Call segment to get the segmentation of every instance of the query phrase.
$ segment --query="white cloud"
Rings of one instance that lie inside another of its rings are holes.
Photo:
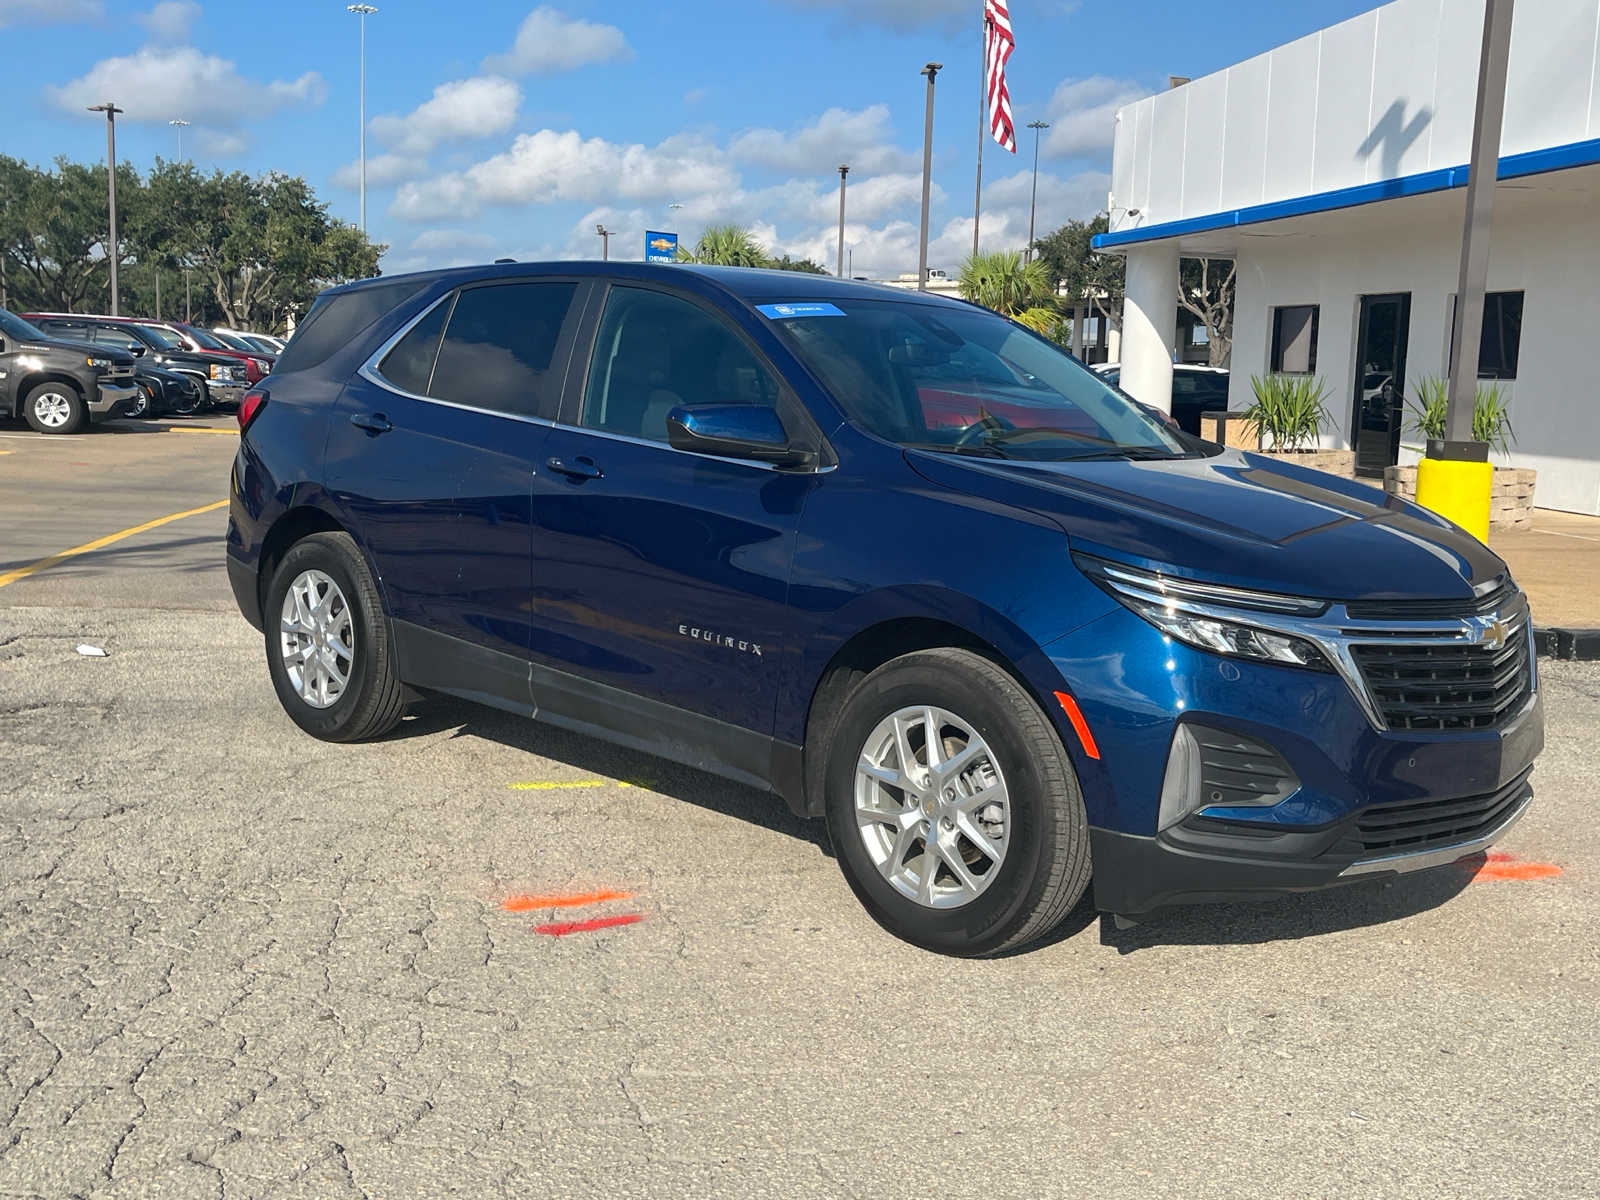
[[[485,249],[494,245],[497,240],[491,235],[456,229],[431,229],[420,234],[411,242],[411,250],[422,252],[451,251],[469,249]]]
[[[369,126],[376,137],[393,147],[397,154],[422,156],[444,142],[488,136],[503,132],[512,126],[522,99],[522,89],[511,80],[497,76],[480,76],[438,85],[430,99],[405,116],[385,115],[373,118]]]
[[[508,53],[491,56],[483,61],[483,69],[493,73],[515,75],[551,75],[598,63],[632,60],[635,54],[622,31],[616,27],[571,17],[553,8],[541,6],[529,13],[520,26],[512,48]]]
[[[696,87],[685,92],[682,99],[685,105],[696,105],[702,102],[709,95],[709,89],[704,87]]]
[[[975,19],[973,0],[786,0],[790,7],[812,11],[836,13],[845,23],[876,25],[903,32],[936,27],[951,29]]]
[[[369,188],[387,187],[420,177],[428,171],[427,158],[396,153],[368,155],[366,164],[367,184]],[[358,160],[339,167],[331,177],[334,186],[353,190],[360,187],[360,162]]]
[[[45,89],[55,105],[71,113],[113,97],[127,111],[125,120],[137,123],[163,123],[176,117],[227,129],[285,107],[319,105],[326,96],[326,86],[320,75],[311,71],[292,81],[255,82],[240,74],[234,62],[186,46],[169,49],[146,46],[131,55],[106,59],[95,64],[85,75],[61,87]]]
[[[152,36],[170,43],[186,43],[201,14],[201,6],[193,0],[162,0],[147,13],[141,15],[137,18],[150,32]]]
[[[888,106],[880,103],[858,111],[831,108],[806,125],[790,133],[768,128],[748,129],[734,138],[728,152],[737,159],[788,171],[833,171],[843,162],[858,171],[907,170],[919,164],[917,156],[894,147]]]
[[[1110,151],[1114,137],[1116,110],[1151,93],[1151,89],[1135,81],[1098,76],[1065,81],[1057,86],[1047,107],[1047,117],[1052,126],[1045,134],[1042,151],[1050,157],[1081,157],[1101,154]]]
[[[0,0],[0,29],[21,25],[65,24],[95,20],[105,15],[102,0]]]
[[[576,131],[559,132],[547,129],[519,135],[508,150],[461,171],[402,185],[391,209],[393,215],[410,220],[474,214],[484,205],[525,205],[563,201],[591,203],[610,198],[635,199],[734,191],[739,180],[715,147],[688,135],[669,138],[655,147],[614,143],[598,138],[583,139]]]
[[[203,127],[198,127],[188,131],[192,137],[192,150],[186,153],[186,157],[191,159],[197,155],[203,159],[221,159],[234,158],[242,155],[250,148],[250,139],[241,132],[219,130]]]

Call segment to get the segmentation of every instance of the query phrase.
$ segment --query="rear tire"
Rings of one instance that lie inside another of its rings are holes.
[[[88,413],[85,403],[75,388],[69,385],[52,381],[35,386],[24,400],[24,414],[28,424],[36,431],[43,434],[75,434],[87,424]]]
[[[869,913],[889,932],[924,949],[975,958],[1007,952],[1046,935],[1071,911],[1090,881],[1088,822],[1075,773],[1056,732],[1032,698],[1000,667],[973,652],[949,648],[907,654],[873,671],[846,699],[829,742],[824,807],[835,853],[848,882]],[[930,742],[938,764],[928,770]]]
[[[267,657],[274,687],[287,714],[308,734],[330,742],[352,742],[380,737],[402,719],[406,707],[405,690],[398,677],[391,633],[374,578],[352,538],[341,531],[311,534],[291,547],[277,566],[265,597],[263,620]]]

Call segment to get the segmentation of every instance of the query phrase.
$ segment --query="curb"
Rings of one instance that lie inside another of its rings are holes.
[[[1537,656],[1572,661],[1600,661],[1600,629],[1587,628],[1581,629],[1535,627],[1534,635]]]

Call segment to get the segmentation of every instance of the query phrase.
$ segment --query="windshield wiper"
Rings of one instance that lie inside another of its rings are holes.
[[[959,445],[955,444],[906,442],[902,444],[905,448],[962,455],[1003,459],[1010,459],[1014,456],[1007,453],[999,446],[988,442]]]

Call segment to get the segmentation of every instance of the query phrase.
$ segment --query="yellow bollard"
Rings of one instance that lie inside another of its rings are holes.
[[[1424,458],[1418,464],[1417,503],[1454,522],[1482,542],[1488,543],[1493,469],[1491,463],[1429,458]]]

